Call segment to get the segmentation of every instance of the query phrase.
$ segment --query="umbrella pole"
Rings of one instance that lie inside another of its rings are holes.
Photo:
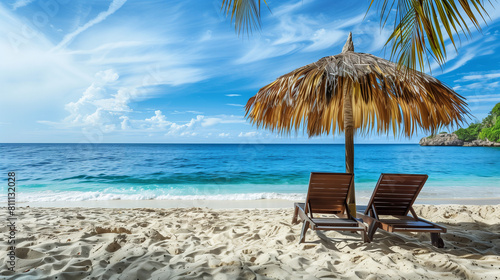
[[[346,173],[354,173],[354,122],[353,118],[352,97],[351,91],[348,90],[348,83],[345,83],[343,87],[343,103],[344,121],[345,143],[345,153]],[[351,191],[348,195],[348,199],[347,201],[350,212],[355,218],[356,214],[355,191],[353,180],[351,188]]]

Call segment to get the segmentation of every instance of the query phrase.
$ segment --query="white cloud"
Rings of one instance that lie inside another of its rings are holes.
[[[273,9],[273,16],[278,17],[291,13],[297,10],[303,9],[308,4],[314,1],[315,0],[299,0],[292,4],[285,4],[280,6],[275,9]]]
[[[33,102],[39,106],[41,102],[59,100],[67,96],[72,89],[83,86],[92,80],[92,76],[87,75],[85,65],[75,66],[71,56],[65,54],[48,51],[54,46],[43,34],[30,28],[28,24],[0,5],[0,33],[5,35],[0,42],[1,61],[0,66],[0,83],[2,87],[2,101],[10,103],[20,101],[26,109],[29,103]],[[29,83],[23,82],[29,79]]]
[[[107,11],[99,13],[95,18],[89,21],[88,22],[71,33],[66,35],[63,39],[53,50],[57,50],[64,47],[70,43],[77,35],[83,32],[89,28],[101,22],[114,13],[125,4],[126,0],[113,0],[113,1],[110,5]]]
[[[124,114],[132,111],[128,105],[138,94],[137,90],[133,88],[120,88],[116,91],[111,85],[119,79],[119,75],[115,72],[111,70],[99,71],[95,76],[94,82],[84,91],[77,101],[67,103],[64,108],[70,114],[60,122],[39,121],[39,123],[47,124],[63,128],[72,127],[99,127],[104,130],[108,131],[113,130],[117,127],[125,128],[130,126],[130,121],[128,117],[124,117]]]
[[[236,63],[243,64],[290,54],[294,52],[313,52],[331,48],[344,42],[347,37],[348,31],[355,31],[356,40],[362,36],[371,38],[368,40],[372,45],[372,49],[379,51],[384,44],[389,35],[389,30],[380,30],[380,26],[378,22],[372,22],[368,20],[363,20],[365,17],[365,13],[354,15],[341,15],[340,19],[332,20],[332,17],[322,15],[327,11],[321,11],[315,14],[305,13],[303,9],[298,8],[310,3],[314,1],[300,1],[279,7],[278,12],[273,12],[273,19],[277,19],[278,23],[270,27],[266,32],[267,36],[263,36],[252,46],[248,48],[246,52]]]
[[[366,17],[367,19],[369,15],[366,15],[366,13],[362,13],[358,15],[350,18],[339,21],[338,27],[340,28],[344,28],[353,26],[363,23],[364,26],[368,25],[364,22],[363,21]],[[368,20],[367,20],[368,22],[370,21]]]
[[[228,133],[220,133],[218,136],[223,138],[228,137],[231,135]]]
[[[202,126],[205,127],[212,126],[218,124],[222,121],[220,118],[207,118],[203,120]]]
[[[315,51],[320,50],[331,47],[334,44],[346,38],[346,32],[337,30],[327,30],[323,28],[316,31],[310,39],[313,43],[305,48],[304,47],[304,51]]]
[[[496,94],[489,94],[487,95],[475,95],[471,97],[468,97],[467,100],[468,103],[477,102],[496,102],[500,101],[500,95]],[[498,87],[499,86],[497,82],[496,87]]]
[[[499,83],[498,81],[496,82],[478,82],[469,84],[464,86],[464,88],[475,90],[476,89],[492,89],[497,88],[499,87]]]
[[[258,43],[242,57],[236,60],[236,64],[244,64],[258,61],[287,54],[295,50],[297,47],[296,45],[282,46],[276,47],[278,46],[274,46]],[[269,42],[266,43],[269,44]]]
[[[448,67],[446,67],[444,71],[441,73],[438,74],[444,74],[455,70],[461,67],[474,58],[478,54],[476,50],[471,49],[464,54],[460,56],[460,57],[452,66]]]
[[[132,100],[135,97],[139,95],[137,90],[133,88],[120,88],[117,93],[110,98],[97,100],[93,103],[97,106],[106,110],[118,112],[131,111],[128,105]]]
[[[225,105],[236,107],[243,107],[246,105],[239,104],[235,104],[229,103],[231,104],[227,104]]]
[[[185,111],[179,111],[175,110],[174,112],[171,112],[171,114],[183,114],[188,113],[198,115],[203,115],[204,113],[200,111],[191,110]]]
[[[33,0],[17,0],[12,4],[12,8],[14,11],[18,9],[19,8],[26,6],[35,1]]]
[[[66,103],[65,108],[70,114],[65,120],[65,122],[75,125],[95,125],[96,120],[101,120],[103,115],[109,113],[111,114],[120,112],[120,113],[132,111],[131,110],[128,105],[138,94],[137,90],[133,88],[121,88],[117,90],[116,94],[108,94],[109,84],[114,82],[120,78],[118,74],[111,70],[107,70],[96,73],[96,81],[90,85],[76,102]]]
[[[491,73],[487,74],[482,74],[468,75],[464,76],[461,80],[465,81],[478,80],[486,80],[500,78],[500,73]]]
[[[200,39],[200,43],[201,42],[209,41],[212,37],[212,30],[207,30]]]
[[[121,125],[122,126],[120,126],[122,130],[129,130],[130,128],[130,124],[129,117],[127,116],[121,116],[120,119],[122,120]]]
[[[222,115],[218,117],[213,117],[205,118],[203,121],[202,126],[205,127],[213,126],[221,123],[225,124],[238,123],[245,123],[245,121],[242,116],[236,116],[232,115],[228,116],[224,115]]]
[[[94,75],[103,81],[103,82],[107,83],[111,83],[116,81],[119,77],[119,75],[111,69],[109,69],[104,71],[100,71]]]
[[[155,111],[155,116],[151,117],[152,118],[145,119],[146,124],[148,125],[147,129],[158,129],[162,130],[169,126],[173,125],[173,123],[166,120],[166,118],[159,109]]]
[[[183,136],[187,135],[188,132],[191,131],[191,135],[196,132],[192,132],[197,126],[197,125],[203,121],[204,117],[205,116],[199,115],[195,118],[191,119],[188,123],[180,125],[175,123],[172,123],[168,132],[166,135],[179,135]]]
[[[63,51],[67,54],[76,55],[97,55],[108,54],[113,51],[120,49],[135,47],[143,46],[146,45],[146,42],[132,41],[117,41],[119,42],[106,43],[92,49],[86,50],[69,50]]]
[[[111,114],[101,108],[98,108],[95,112],[91,114],[84,117],[83,122],[84,123],[89,126],[99,127],[103,132],[109,132],[114,131],[116,127],[115,124],[109,123],[112,119],[113,118]]]
[[[500,81],[497,80],[500,79],[500,73],[497,71],[493,71],[489,73],[476,73],[465,75],[460,79],[453,81],[456,83],[461,83],[452,88],[455,90],[464,90],[462,91],[471,90],[475,91],[480,90],[488,90],[495,89],[500,87]],[[498,81],[491,81],[496,80]]]
[[[307,16],[303,15],[298,15],[288,14],[279,18],[279,23],[272,31],[274,34],[273,38],[278,38],[271,42],[274,45],[280,45],[296,43],[306,41],[311,39],[311,35],[313,36],[316,27],[319,27],[318,21]]]
[[[206,117],[200,114],[185,123],[169,121],[161,110],[155,110],[153,116],[144,119],[132,118],[128,115],[133,112],[128,105],[141,95],[136,88],[128,87],[130,88],[122,87],[115,90],[115,85],[120,83],[120,76],[114,70],[105,70],[97,73],[92,83],[81,95],[78,100],[67,103],[65,108],[69,115],[60,122],[44,121],[37,121],[39,123],[56,127],[61,128],[81,127],[82,129],[95,128],[99,129],[102,133],[107,133],[119,130],[124,131],[141,133],[145,132],[152,133],[162,133],[167,136],[178,137],[189,137],[199,135],[198,128],[209,127],[218,124],[245,123],[245,121],[242,116],[226,115],[221,115],[213,117]],[[182,112],[175,111],[174,114],[185,113],[201,113],[193,110]]]
[[[241,133],[237,136],[240,137],[255,137],[259,135],[260,135],[260,133],[255,131],[251,132],[247,132],[245,133],[243,132],[239,132]]]
[[[158,140],[166,134],[187,137],[212,133],[214,138],[231,133],[232,137],[259,137],[257,132],[243,132],[251,126],[240,116],[207,115],[199,111],[214,112],[209,104],[203,104],[203,97],[193,101],[188,112],[186,107],[169,107],[165,104],[187,104],[191,98],[198,98],[200,94],[190,95],[194,87],[173,87],[216,77],[225,79],[233,88],[225,97],[234,98],[221,103],[220,112],[239,110],[245,105],[240,93],[251,92],[286,72],[316,60],[321,56],[336,53],[341,47],[348,31],[353,30],[357,51],[377,50],[385,41],[385,36],[380,36],[378,21],[361,20],[364,16],[342,8],[339,17],[331,18],[335,5],[326,5],[324,9],[311,9],[314,0],[291,0],[273,10],[273,14],[263,19],[264,24],[262,32],[256,33],[247,40],[239,40],[232,30],[221,28],[216,13],[211,18],[209,10],[194,19],[188,13],[192,10],[186,2],[180,3],[176,13],[168,14],[175,8],[161,3],[149,3],[148,10],[155,12],[146,16],[127,9],[129,2],[108,0],[98,5],[83,1],[77,9],[66,10],[28,38],[23,36],[23,28],[31,25],[30,18],[19,17],[21,13],[32,9],[19,10],[16,14],[0,6],[0,32],[6,35],[0,43],[0,84],[4,93],[2,101],[11,105],[10,99],[17,99],[21,101],[8,107],[23,108],[21,115],[31,116],[33,120],[16,121],[20,117],[4,118],[10,114],[0,112],[0,119],[21,128],[19,132],[32,132],[41,127],[33,123],[41,118],[60,122],[40,121],[42,123],[68,129],[61,134],[67,142],[75,127],[93,129],[98,128],[129,141],[134,141],[129,135],[153,135]],[[480,93],[481,86],[499,87],[496,79],[480,85],[482,77],[469,77],[467,83],[453,85],[458,89],[475,89]],[[16,53],[8,40],[10,32],[23,37]],[[198,84],[208,89],[204,92],[217,92],[214,86],[220,82]],[[234,64],[269,59],[243,67]],[[472,99],[491,100],[499,97],[471,96]],[[495,36],[490,36],[488,46],[496,44]],[[79,23],[72,21],[81,14],[83,21]],[[477,50],[477,56],[482,53],[483,40]],[[14,27],[8,22],[12,19],[19,21]],[[451,66],[462,57],[455,56]],[[176,93],[172,100],[166,95]],[[155,96],[154,100],[139,102]],[[55,32],[60,28],[66,33]],[[30,8],[36,8],[38,0]],[[53,42],[61,42],[55,48]],[[46,136],[55,130],[47,130]],[[29,108],[26,103],[34,103]],[[470,73],[482,75],[487,73]]]

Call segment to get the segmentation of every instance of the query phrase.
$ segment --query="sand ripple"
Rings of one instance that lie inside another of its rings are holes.
[[[6,271],[7,249],[5,238],[6,229],[1,229],[0,248],[1,270],[0,277],[16,279],[125,279],[354,279],[500,279],[500,206],[443,206],[422,205],[415,207],[418,215],[448,227],[449,232],[443,235],[445,249],[431,247],[429,234],[412,233],[408,234],[392,234],[380,231],[375,236],[374,242],[367,244],[361,242],[360,236],[354,233],[324,232],[309,231],[306,244],[298,244],[301,225],[291,225],[292,209],[218,210],[197,208],[183,209],[95,209],[73,208],[22,208],[19,212],[17,240],[17,274]]]

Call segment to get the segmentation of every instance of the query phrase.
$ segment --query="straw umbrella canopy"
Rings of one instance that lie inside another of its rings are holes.
[[[397,64],[370,54],[354,52],[351,32],[340,54],[322,58],[315,62],[297,69],[278,78],[273,82],[260,89],[257,94],[249,99],[245,107],[246,115],[253,124],[281,133],[287,134],[293,131],[305,130],[310,137],[325,134],[345,133],[345,160],[347,173],[354,173],[354,132],[365,133],[372,130],[380,134],[393,132],[394,136],[401,135],[409,137],[419,129],[434,133],[439,127],[461,124],[469,113],[464,98],[432,76],[413,70],[401,71]],[[355,213],[354,185],[347,201],[351,212]]]

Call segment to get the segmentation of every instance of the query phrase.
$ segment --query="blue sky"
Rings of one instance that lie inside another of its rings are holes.
[[[372,53],[389,59],[383,47],[391,26],[381,30],[375,8],[364,18],[369,1],[300,0],[268,1],[272,12],[263,9],[262,29],[249,36],[238,36],[228,20],[220,12],[220,0],[150,1],[116,0],[110,1],[17,0],[1,2],[0,11],[0,77],[2,108],[0,112],[0,142],[31,142],[114,143],[118,142],[193,143],[343,143],[342,135],[310,138],[305,135],[280,136],[254,127],[245,119],[243,106],[259,89],[281,75],[325,56],[340,53],[348,33],[352,31],[356,51]],[[463,40],[456,53],[450,48],[449,59],[442,69],[434,67],[433,74],[467,98],[472,114],[481,120],[500,99],[500,64],[500,9],[489,9],[491,19],[481,33],[473,32],[471,40]],[[358,136],[356,143],[417,142],[425,134],[419,134],[410,139],[379,135]]]

